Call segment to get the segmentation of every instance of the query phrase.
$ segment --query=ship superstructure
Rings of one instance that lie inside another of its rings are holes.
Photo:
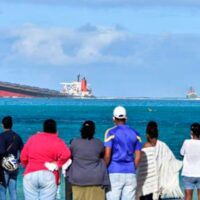
[[[198,95],[193,87],[190,87],[186,95],[186,98],[189,99],[195,99],[199,98]]]
[[[92,93],[92,91],[93,90],[89,89],[86,78],[84,76],[81,80],[79,74],[77,77],[77,80],[69,83],[70,82],[65,82],[59,83],[64,86],[63,87],[61,91],[62,94],[67,96],[80,97],[94,97]]]

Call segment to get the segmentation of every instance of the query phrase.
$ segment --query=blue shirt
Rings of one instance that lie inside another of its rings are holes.
[[[135,151],[140,150],[141,150],[142,146],[141,140],[138,132],[131,128],[127,125],[123,124],[124,125],[118,125],[114,127],[107,130],[105,134],[105,137],[104,146],[112,148],[112,154],[110,163],[108,169],[109,173],[135,173],[134,155]]]

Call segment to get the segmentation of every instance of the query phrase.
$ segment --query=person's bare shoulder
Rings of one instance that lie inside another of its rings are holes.
[[[146,142],[143,147],[144,148],[152,147],[152,145],[148,142]]]

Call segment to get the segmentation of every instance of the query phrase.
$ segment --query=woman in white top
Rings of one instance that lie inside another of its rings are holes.
[[[142,200],[156,200],[160,199],[159,196],[158,176],[156,164],[155,149],[156,144],[158,139],[158,130],[157,123],[153,121],[151,121],[147,124],[146,131],[146,135],[147,141],[144,145],[142,151],[141,161],[140,162],[137,173],[137,199]]]
[[[176,159],[173,153],[167,145],[163,142],[158,139],[158,124],[154,121],[150,121],[147,126],[146,131],[147,142],[143,145],[141,160],[138,168],[137,187],[137,196],[140,197],[140,200],[146,200],[171,199],[179,199],[183,197],[183,195],[179,185],[179,172],[182,166],[182,162]]]
[[[198,123],[193,123],[191,126],[191,139],[189,139],[185,140],[182,147],[180,152],[182,156],[184,156],[183,164],[182,177],[184,187],[185,191],[185,200],[192,200],[193,192],[194,189],[196,188],[198,191],[198,200],[200,200],[200,124]]]

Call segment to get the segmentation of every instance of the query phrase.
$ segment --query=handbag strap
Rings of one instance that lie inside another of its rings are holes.
[[[13,138],[13,140],[11,144],[7,147],[6,151],[8,154],[8,152],[12,147],[14,143],[16,137],[14,133]]]

